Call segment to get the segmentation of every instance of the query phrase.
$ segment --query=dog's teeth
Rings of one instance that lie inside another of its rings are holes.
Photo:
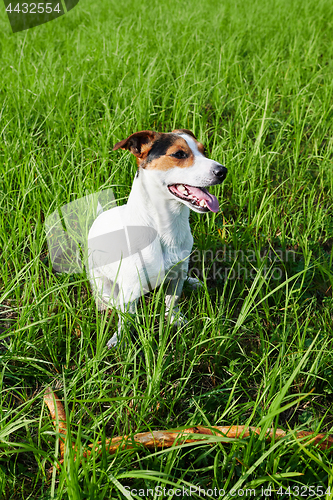
[[[193,197],[195,196],[191,194],[187,197],[192,200],[193,198],[193,201],[195,197]]]
[[[206,201],[205,200],[201,200],[200,202],[200,206],[203,207],[207,206],[206,205]]]
[[[183,192],[187,191],[186,190],[185,186],[181,184],[177,186],[178,191]]]
[[[193,198],[191,201],[192,205],[196,205],[197,204],[195,200]]]

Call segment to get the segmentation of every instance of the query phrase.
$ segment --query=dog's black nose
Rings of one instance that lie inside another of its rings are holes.
[[[219,164],[218,164],[214,167],[213,172],[221,181],[224,180],[227,174],[227,168]]]

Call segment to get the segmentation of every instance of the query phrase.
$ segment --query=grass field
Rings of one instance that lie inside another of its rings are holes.
[[[225,489],[225,495],[207,494],[206,498],[232,498],[231,489],[256,489],[256,498],[265,498],[261,490],[271,488],[265,497],[286,499],[310,496],[309,486],[314,487],[312,498],[333,498],[333,461],[330,454],[295,437],[296,431],[333,432],[332,286],[333,282],[333,154],[333,3],[329,0],[162,1],[81,0],[75,10],[52,22],[12,36],[3,6],[0,21],[1,72],[0,215],[0,327],[5,330],[0,337],[1,396],[0,401],[0,486],[4,499],[54,499],[158,498],[160,489],[144,497],[138,489],[193,487],[192,498],[205,498],[195,487]],[[220,198],[220,213],[190,214],[196,250],[190,263],[206,284],[199,292],[184,291],[180,304],[190,323],[177,333],[163,320],[163,290],[156,290],[144,304],[137,319],[138,340],[125,335],[125,345],[110,352],[104,346],[116,327],[116,318],[97,313],[85,273],[73,275],[54,273],[47,252],[44,221],[54,210],[85,195],[112,187],[120,204],[127,200],[136,165],[129,152],[112,152],[113,144],[139,129],[170,131],[175,128],[190,128],[206,146],[210,156],[229,168],[225,184],[211,190]],[[63,464],[58,471],[59,439],[43,400],[44,389],[50,385],[64,402],[72,440],[77,443],[80,458],[87,445],[116,435],[195,425],[261,425],[262,435],[229,440],[217,436],[206,442],[152,452],[139,448],[74,461],[74,451],[67,447]],[[288,431],[285,439],[269,442],[264,436],[267,427],[279,427]],[[177,498],[166,492],[160,498]]]

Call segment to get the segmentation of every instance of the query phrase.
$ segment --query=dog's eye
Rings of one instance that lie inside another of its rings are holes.
[[[184,159],[188,157],[187,153],[185,152],[186,151],[180,150],[172,154],[171,155],[171,156],[176,158],[179,159]]]

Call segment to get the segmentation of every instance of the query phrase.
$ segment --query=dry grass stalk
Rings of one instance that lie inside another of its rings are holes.
[[[135,434],[134,436],[119,436],[105,441],[105,443],[99,442],[95,445],[92,444],[88,446],[93,449],[96,454],[102,454],[102,446],[104,445],[106,450],[109,454],[113,454],[119,449],[131,449],[141,445],[148,449],[154,450],[157,448],[167,448],[173,446],[174,444],[200,442],[203,434],[209,436],[215,435],[230,438],[242,438],[249,437],[251,433],[260,434],[261,428],[242,426],[213,426],[209,428],[201,426],[196,426],[190,428],[178,430],[154,431]],[[57,395],[49,388],[45,393],[44,400],[49,409],[55,426],[59,424],[59,431],[64,437],[60,439],[61,462],[63,461],[65,446],[65,437],[67,432],[66,417],[63,406]],[[318,444],[322,450],[330,449],[333,445],[333,436],[327,436],[323,434],[314,435],[313,432],[304,431],[296,432],[296,437],[299,439],[311,437],[306,443]],[[266,438],[278,440],[288,435],[283,429],[267,429]],[[86,450],[83,454],[84,458],[88,456],[94,451],[90,450]],[[200,437],[187,437],[189,434],[200,435]]]
[[[56,393],[53,392],[51,388],[47,388],[44,395],[44,401],[47,406],[49,410],[55,427],[57,428],[58,423],[59,434],[64,437],[60,437],[60,447],[61,459],[63,458],[65,450],[65,440],[67,432],[66,414],[63,406]]]

